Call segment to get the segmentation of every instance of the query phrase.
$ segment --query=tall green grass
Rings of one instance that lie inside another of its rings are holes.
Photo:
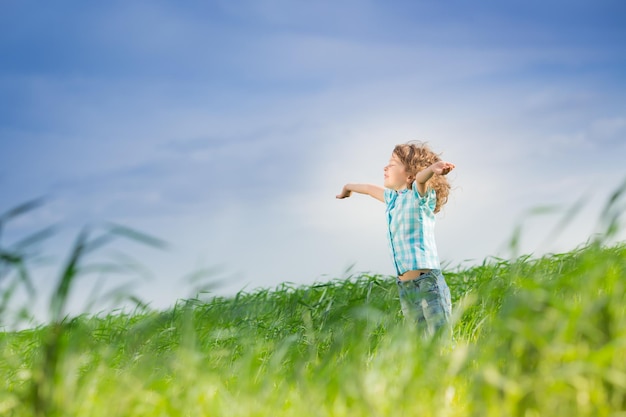
[[[452,337],[425,337],[402,320],[394,278],[377,275],[364,275],[308,286],[283,285],[274,289],[240,293],[233,297],[182,300],[166,312],[139,308],[133,312],[70,317],[63,315],[63,303],[86,253],[109,240],[80,236],[61,275],[51,312],[59,312],[48,326],[0,333],[0,415],[15,416],[526,416],[626,416],[626,244],[610,244],[602,237],[570,252],[539,257],[521,256],[510,260],[487,258],[481,265],[444,271],[453,295]],[[15,248],[3,251],[4,280],[30,281]],[[126,231],[125,235],[153,243],[149,238]],[[617,217],[605,223],[608,232],[613,231]]]

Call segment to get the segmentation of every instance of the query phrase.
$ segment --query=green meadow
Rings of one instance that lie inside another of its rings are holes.
[[[603,236],[569,252],[536,257],[519,255],[511,259],[487,258],[479,266],[443,270],[453,295],[453,320],[447,332],[428,339],[402,320],[393,277],[365,274],[308,286],[283,285],[276,288],[242,292],[232,297],[182,300],[165,312],[139,306],[135,311],[72,317],[62,314],[73,284],[81,272],[81,265],[106,239],[79,237],[60,276],[52,304],[53,320],[47,325],[25,330],[0,332],[0,416],[134,416],[500,416],[626,416],[626,244],[607,241],[616,230],[619,214],[611,201],[605,212]],[[4,282],[3,309],[14,287],[31,285],[20,250],[2,248],[0,275]],[[147,237],[137,234],[132,237],[151,243]]]

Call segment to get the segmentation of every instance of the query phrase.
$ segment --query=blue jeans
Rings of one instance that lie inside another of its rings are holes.
[[[397,280],[402,311],[406,319],[411,321],[421,328],[425,327],[428,334],[432,335],[449,322],[451,314],[451,300],[450,291],[445,279],[440,270],[432,270],[421,275],[415,279],[405,281]]]

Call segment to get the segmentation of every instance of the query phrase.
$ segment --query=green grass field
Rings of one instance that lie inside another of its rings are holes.
[[[83,261],[118,234],[156,246],[159,241],[119,227],[101,236],[80,235],[60,276],[51,304],[52,323],[29,330],[0,332],[0,415],[48,417],[189,416],[498,416],[626,416],[626,245],[602,238],[570,252],[535,258],[523,256],[508,260],[488,258],[481,265],[444,271],[453,295],[452,337],[426,338],[402,320],[394,278],[367,274],[310,286],[293,287],[289,285],[203,301],[196,299],[181,301],[166,312],[138,308],[135,312],[67,317],[63,312],[74,281],[85,269]],[[0,246],[0,311],[5,319],[7,303],[16,287],[32,287],[27,267],[29,245],[48,235],[44,230],[6,249]],[[621,210],[613,210],[615,197],[604,212],[605,238],[614,235]],[[0,217],[0,231],[3,223],[37,205],[31,202]]]
[[[453,343],[444,338],[425,339],[402,321],[394,279],[378,276],[365,276],[306,287],[282,287],[203,302],[194,299],[179,303],[169,311],[67,318],[51,326],[0,335],[0,416],[494,416],[626,416],[626,246],[591,245],[572,252],[535,259],[523,257],[512,262],[495,260],[466,270],[446,271],[454,302]]]

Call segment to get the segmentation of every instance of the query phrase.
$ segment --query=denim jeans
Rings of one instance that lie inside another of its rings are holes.
[[[402,311],[406,319],[414,323],[420,328],[424,328],[429,335],[432,335],[449,322],[451,314],[451,300],[450,291],[445,279],[440,270],[432,270],[421,275],[415,279],[406,281],[397,280]]]

